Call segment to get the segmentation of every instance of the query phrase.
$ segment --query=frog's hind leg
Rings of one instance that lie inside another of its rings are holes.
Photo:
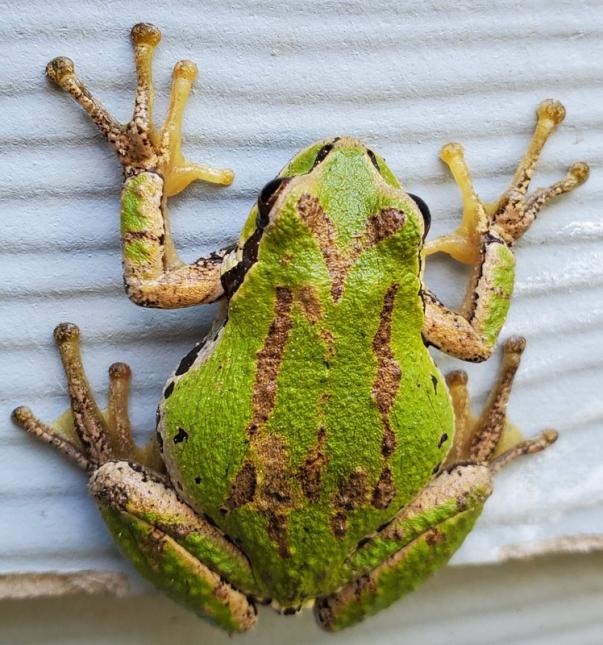
[[[472,528],[492,490],[492,479],[495,473],[518,456],[542,450],[556,440],[557,433],[550,430],[533,439],[523,440],[516,429],[507,421],[505,411],[511,387],[525,344],[524,338],[514,337],[505,342],[503,361],[499,377],[481,416],[474,416],[470,405],[465,372],[457,371],[448,375],[447,380],[455,412],[456,434],[447,462],[430,483],[387,526],[361,542],[348,559],[343,574],[345,580],[352,580],[335,593],[318,599],[316,606],[317,619],[322,626],[331,631],[342,629],[386,607],[415,588],[445,563],[459,547]]]
[[[36,418],[28,408],[20,407],[14,411],[14,418],[25,430],[57,448],[90,474],[89,488],[115,540],[131,559],[140,573],[175,599],[199,614],[208,617],[229,632],[249,629],[255,622],[255,608],[245,595],[255,590],[254,578],[246,557],[205,518],[180,501],[163,473],[163,464],[157,442],[154,438],[146,448],[137,447],[132,437],[127,405],[130,369],[125,363],[114,363],[109,369],[108,411],[101,412],[90,389],[81,360],[78,327],[69,323],[61,323],[54,332],[67,378],[71,409],[51,426]],[[227,577],[237,588],[224,581]]]
[[[55,446],[79,465],[90,472],[111,459],[127,458],[162,472],[163,467],[155,439],[147,448],[140,448],[135,445],[131,434],[127,403],[130,369],[125,363],[115,363],[109,369],[109,404],[106,413],[101,412],[89,385],[82,363],[79,344],[80,330],[75,324],[62,323],[54,329],[54,337],[60,353],[67,380],[71,409],[52,425],[46,424],[33,415],[29,408],[19,407],[13,413],[14,418],[24,429],[42,440]]]
[[[471,530],[492,488],[491,473],[486,465],[457,465],[438,474],[409,505],[404,508],[388,525],[361,543],[346,564],[347,579],[351,580],[335,593],[317,599],[315,609],[318,622],[328,631],[339,631],[387,607],[395,601],[413,590],[447,562]]]
[[[104,519],[117,542],[141,574],[177,601],[202,616],[207,617],[228,632],[245,631],[254,625],[256,618],[255,606],[246,594],[254,593],[256,586],[250,564],[240,550],[203,516],[196,513],[179,499],[167,481],[148,469],[126,462],[107,462],[94,472],[90,481],[90,492],[96,499]]]
[[[498,470],[503,463],[497,459],[505,455],[504,463],[517,456],[542,450],[555,441],[558,434],[553,430],[546,430],[533,439],[524,440],[519,431],[507,418],[506,410],[513,383],[526,343],[524,337],[511,337],[505,343],[503,349],[503,358],[497,381],[490,394],[481,415],[475,416],[471,409],[467,387],[467,374],[463,371],[455,371],[448,374],[446,378],[453,404],[455,415],[455,437],[446,461],[446,465],[467,461],[494,465],[498,464],[495,469]]]

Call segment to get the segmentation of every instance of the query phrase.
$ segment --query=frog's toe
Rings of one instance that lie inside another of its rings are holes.
[[[130,33],[132,42],[134,46],[143,45],[147,45],[154,47],[158,45],[161,39],[161,32],[159,28],[150,23],[145,23],[141,22],[134,25],[132,28]]]

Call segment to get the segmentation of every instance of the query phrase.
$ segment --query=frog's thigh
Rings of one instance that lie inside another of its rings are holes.
[[[106,523],[119,545],[131,559],[140,573],[178,602],[199,614],[208,618],[229,632],[242,632],[252,627],[256,619],[255,607],[245,595],[253,592],[255,585],[250,566],[244,555],[211,524],[178,499],[174,491],[160,477],[127,462],[108,462],[95,471],[90,480],[90,491],[97,501]]]
[[[408,507],[402,510],[394,520],[350,557],[355,565],[365,565],[381,557],[381,562],[369,569],[359,569],[357,577],[334,594],[318,599],[316,606],[317,621],[327,630],[336,631],[351,625],[385,608],[404,595],[414,589],[436,570],[443,566],[460,546],[476,521],[491,490],[491,476],[487,466],[469,465],[456,467],[442,473],[428,485]]]

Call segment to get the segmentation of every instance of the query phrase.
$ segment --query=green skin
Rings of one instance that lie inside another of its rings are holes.
[[[164,455],[172,481],[190,505],[206,514],[247,553],[257,578],[260,596],[271,598],[286,608],[337,589],[342,583],[342,564],[357,542],[386,522],[422,488],[445,457],[453,434],[453,415],[445,385],[422,340],[423,307],[419,292],[419,252],[424,224],[414,202],[396,187],[381,179],[361,146],[339,149],[307,175],[318,149],[315,145],[294,159],[281,176],[299,176],[279,197],[279,204],[260,242],[258,259],[228,304],[228,321],[210,356],[195,363],[179,380],[161,407],[160,431],[163,437]],[[221,511],[243,462],[251,459],[259,475],[264,463],[249,441],[257,358],[275,318],[276,288],[288,287],[294,294],[309,286],[318,294],[323,319],[314,323],[306,318],[295,301],[291,309],[292,325],[278,370],[276,402],[260,432],[279,437],[283,446],[281,455],[292,498],[284,512],[289,556],[282,557],[277,542],[268,534],[266,514],[253,501],[226,513]],[[331,296],[331,280],[318,244],[295,207],[302,194],[315,196],[336,225],[338,249],[348,252],[356,236],[364,232],[368,218],[385,208],[397,208],[406,215],[406,223],[395,235],[363,252],[349,270],[342,297],[335,303]],[[396,493],[385,510],[373,507],[370,496],[386,462],[381,450],[384,428],[372,390],[379,368],[372,344],[378,328],[386,292],[394,283],[399,285],[392,311],[391,349],[403,375],[388,416],[395,432],[397,448],[387,459]],[[357,508],[347,512],[348,529],[343,537],[336,536],[331,526],[338,487],[357,467],[366,471],[367,493]],[[318,443],[319,428],[324,428],[324,463],[320,476],[319,499],[309,501],[302,491],[298,475],[309,452]],[[331,359],[321,335],[326,330],[335,338]],[[242,245],[258,214],[254,207],[243,233]],[[180,428],[185,428],[189,438],[175,444]],[[439,441],[445,431],[449,439]]]
[[[197,69],[189,60],[176,63],[167,119],[159,131],[152,122],[151,58],[161,34],[155,26],[142,22],[131,29],[138,79],[133,118],[121,125],[80,83],[71,60],[60,56],[47,64],[46,75],[81,104],[117,153],[124,170],[121,217],[124,281],[129,298],[142,306],[173,308],[223,300],[223,312],[206,339],[185,356],[167,383],[158,407],[157,441],[144,449],[134,445],[127,413],[128,366],[118,363],[110,367],[109,411],[103,415],[93,398],[80,358],[77,326],[64,322],[54,330],[67,377],[72,413],[50,427],[22,406],[13,412],[18,423],[37,437],[56,446],[90,474],[89,487],[114,538],[143,575],[175,599],[230,632],[247,630],[255,623],[255,598],[288,612],[314,602],[319,622],[327,629],[339,630],[391,604],[445,564],[471,529],[491,491],[492,474],[515,456],[541,450],[557,438],[553,431],[495,454],[506,431],[505,406],[525,340],[508,339],[498,384],[480,419],[470,418],[465,374],[458,373],[446,384],[428,352],[427,342],[460,359],[478,361],[489,358],[507,314],[514,283],[513,243],[528,229],[542,205],[587,180],[588,165],[575,163],[564,179],[527,197],[526,193],[540,149],[566,113],[557,100],[541,102],[534,136],[507,192],[492,206],[478,200],[458,144],[445,145],[441,152],[461,190],[464,219],[456,232],[422,246],[428,229],[426,206],[405,192],[382,158],[351,137],[320,141],[299,153],[261,193],[236,245],[186,265],[178,259],[169,230],[166,201],[196,179],[228,185],[234,173],[186,161],[179,146],[183,110]],[[461,312],[450,310],[422,285],[424,256],[440,250],[473,267]]]
[[[471,529],[487,495],[467,484],[473,495],[469,507],[457,508],[454,498],[441,507],[427,508],[420,513],[421,532],[438,526],[446,540],[433,549],[415,532],[406,530],[402,539],[382,541],[377,533],[426,487],[444,460],[454,437],[454,416],[447,388],[423,341],[424,305],[421,294],[422,246],[426,227],[417,204],[405,193],[382,158],[369,159],[365,145],[347,138],[319,164],[314,161],[326,142],[318,142],[297,155],[278,176],[293,178],[279,190],[257,248],[257,258],[228,302],[227,321],[182,363],[166,386],[159,408],[158,435],[169,477],[180,498],[222,530],[248,558],[253,578],[218,556],[219,549],[203,539],[191,549],[197,559],[225,577],[234,587],[283,609],[296,608],[315,598],[327,596],[375,567],[408,543],[411,553],[432,549],[432,558],[419,557],[424,566],[398,564],[393,586],[388,575],[377,585],[378,599],[366,600],[367,608],[345,611],[330,620],[329,629],[338,629],[392,602],[446,562]],[[178,553],[165,554],[163,564],[145,560],[141,537],[158,520],[133,507],[128,518],[105,507],[103,513],[115,537],[142,573],[181,602],[207,615],[230,632],[240,627],[229,613],[213,612],[202,591],[191,595],[191,583],[175,586],[173,572]],[[483,329],[495,339],[505,318],[513,281],[513,262],[501,262]],[[144,173],[126,182],[122,199],[122,233],[144,229],[147,199],[140,189],[150,178]],[[324,223],[312,229],[299,212],[300,197],[319,205],[332,222],[334,235],[323,241]],[[391,231],[353,251],[374,219],[388,209],[397,212],[398,224]],[[254,393],[265,398],[261,369],[267,364],[272,371],[266,381],[276,382],[276,392],[264,415],[255,415]],[[334,248],[346,265],[339,295],[335,295],[326,257]],[[253,208],[243,229],[237,259],[256,229],[258,206]],[[319,454],[313,495],[304,490],[302,471]],[[123,252],[132,264],[148,261],[144,243],[135,239],[135,250],[126,245]],[[383,472],[387,471],[385,501],[374,503]],[[394,378],[380,404],[380,384],[389,374]],[[279,309],[278,292],[291,294],[284,311]],[[310,290],[314,307],[304,307],[302,294]],[[239,483],[245,494],[235,504],[231,501]],[[223,275],[237,262],[228,256],[223,263]],[[386,427],[391,429],[390,449],[383,450]],[[375,343],[385,324],[386,341],[377,349]],[[287,320],[280,340],[271,336]],[[190,553],[192,544],[178,540]],[[261,363],[262,352],[273,356]],[[277,470],[276,484],[269,477]]]

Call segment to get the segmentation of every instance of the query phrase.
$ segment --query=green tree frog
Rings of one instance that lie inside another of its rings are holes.
[[[158,406],[156,436],[145,449],[134,445],[126,408],[130,368],[121,362],[111,366],[108,410],[99,410],[86,379],[79,352],[79,329],[71,323],[60,324],[54,331],[67,377],[71,408],[63,422],[47,426],[23,406],[13,412],[21,427],[62,450],[89,474],[89,488],[115,540],[143,575],[176,600],[230,632],[248,630],[256,621],[256,602],[269,603],[285,615],[313,605],[318,622],[328,630],[340,630],[393,603],[444,564],[468,535],[492,489],[493,474],[516,456],[545,449],[558,436],[551,429],[524,440],[506,418],[505,409],[525,341],[517,336],[505,342],[500,376],[481,415],[472,415],[464,371],[441,376],[427,349],[431,345],[462,360],[481,361],[491,356],[508,310],[514,282],[513,245],[531,225],[543,205],[587,180],[588,165],[575,162],[561,181],[527,194],[540,149],[564,117],[563,105],[551,99],[539,104],[534,135],[509,187],[495,203],[483,203],[474,190],[460,144],[445,145],[441,154],[460,189],[464,214],[456,232],[425,243],[430,213],[422,200],[406,192],[383,158],[356,139],[343,136],[319,141],[297,154],[261,191],[236,244],[186,265],[177,255],[168,224],[167,201],[196,179],[227,186],[234,173],[187,161],[181,151],[181,122],[197,67],[189,60],[176,63],[166,121],[159,130],[153,124],[152,54],[161,37],[157,27],[138,23],[131,31],[138,77],[133,118],[125,125],[117,121],[77,78],[72,61],[61,57],[48,63],[46,75],[82,106],[116,152],[125,172],[120,212],[124,278],[128,298],[144,307],[173,308],[221,301],[222,311],[208,335],[182,359],[168,380]],[[441,251],[472,267],[465,299],[458,312],[447,307],[426,287],[422,276],[426,256]]]

